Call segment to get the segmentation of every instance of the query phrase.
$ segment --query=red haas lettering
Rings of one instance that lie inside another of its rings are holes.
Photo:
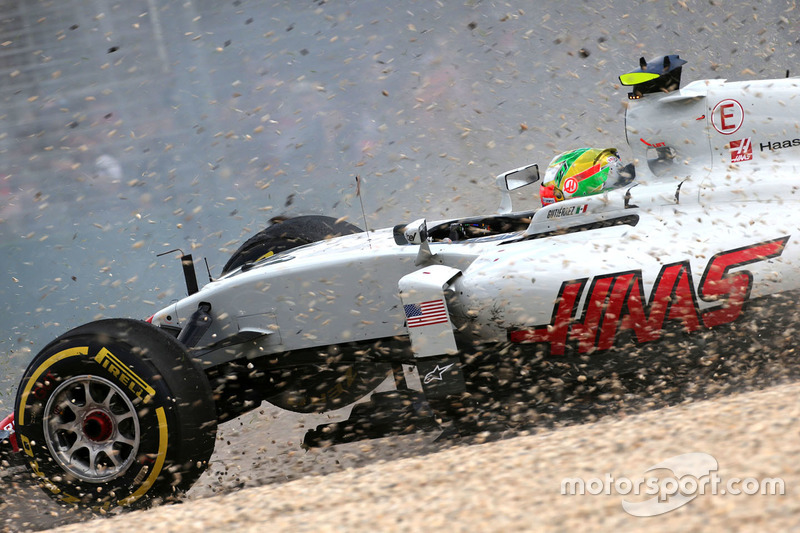
[[[616,273],[594,278],[589,289],[582,316],[578,318],[580,298],[589,279],[566,281],[561,286],[550,323],[521,330],[511,331],[509,337],[512,342],[549,344],[551,355],[563,355],[568,344],[575,343],[579,353],[607,350],[613,348],[619,331],[632,330],[638,344],[660,340],[667,324],[678,324],[686,333],[734,322],[740,317],[752,287],[753,277],[749,271],[729,272],[733,268],[780,256],[789,237],[785,237],[717,254],[709,262],[701,278],[698,292],[700,301],[721,303],[717,306],[701,312],[692,281],[691,269],[688,261],[664,265],[656,278],[649,300],[645,303],[644,289],[641,270]]]
[[[780,256],[789,237],[788,236],[778,239],[721,253],[714,256],[709,263],[701,279],[699,293],[701,298],[705,301],[723,301],[723,305],[717,308],[706,311],[703,315],[704,325],[708,328],[735,321],[740,315],[745,302],[749,297],[753,280],[752,274],[748,271],[740,271],[733,273],[729,273],[730,269]]]

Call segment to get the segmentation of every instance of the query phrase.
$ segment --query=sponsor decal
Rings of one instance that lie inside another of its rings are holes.
[[[589,279],[564,281],[559,291],[550,323],[509,332],[511,342],[549,343],[551,355],[563,355],[568,344],[577,345],[579,353],[612,349],[620,331],[632,330],[638,343],[645,343],[659,340],[663,335],[665,327],[672,324],[680,326],[687,332],[710,328],[735,321],[739,318],[752,288],[753,276],[747,269],[731,273],[730,269],[780,256],[789,238],[784,237],[720,253],[710,259],[695,293],[689,261],[663,265],[656,279],[648,301],[645,297],[641,270],[621,272],[595,277],[590,284],[581,315],[580,302]],[[717,306],[700,311],[698,299],[707,302],[720,302]]]
[[[734,133],[739,130],[743,123],[744,119],[744,109],[738,101],[731,99],[725,99],[716,104],[712,111],[711,119],[712,125],[716,131],[724,135],[729,135]]]
[[[666,146],[666,142],[662,142],[650,143],[648,142],[642,138],[640,138],[640,141],[649,147],[654,148],[662,147]]]
[[[574,177],[569,177],[564,181],[563,188],[564,191],[569,194],[572,194],[576,192],[578,188],[578,180]]]
[[[588,210],[588,203],[583,205],[575,205],[562,207],[550,210],[547,214],[548,219],[565,217],[568,216],[584,213]]]
[[[753,160],[753,155],[751,138],[750,137],[739,140],[730,141],[731,162],[735,163]]]
[[[135,395],[146,403],[155,395],[155,390],[134,372],[123,363],[106,348],[102,348],[95,357],[94,360],[104,368],[125,387],[127,388]]]
[[[760,151],[770,150],[773,151],[779,150],[785,148],[797,147],[800,146],[800,138],[793,139],[788,139],[780,141],[767,142],[765,143],[760,143]]]
[[[444,366],[441,366],[437,364],[433,370],[426,374],[423,380],[424,384],[428,384],[434,381],[443,381],[443,374],[456,363],[452,363]]]
[[[439,324],[448,322],[448,316],[444,300],[434,300],[416,304],[410,304],[404,305],[404,308],[408,326],[410,328]]]

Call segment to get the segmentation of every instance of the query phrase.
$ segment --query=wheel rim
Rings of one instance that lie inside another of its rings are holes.
[[[139,421],[135,407],[123,390],[110,381],[97,376],[87,375],[74,377],[62,383],[54,390],[45,407],[45,440],[51,455],[63,470],[83,481],[94,483],[103,483],[124,474],[136,457],[141,439]]]

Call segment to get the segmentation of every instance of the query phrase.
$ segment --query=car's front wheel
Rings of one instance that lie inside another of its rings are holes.
[[[112,319],[89,323],[64,334],[41,351],[27,368],[17,394],[15,413],[17,438],[28,466],[41,486],[60,502],[104,509],[119,507],[142,507],[155,498],[167,498],[188,489],[205,468],[213,450],[216,428],[216,414],[210,387],[204,374],[194,365],[181,345],[171,336],[143,321]]]

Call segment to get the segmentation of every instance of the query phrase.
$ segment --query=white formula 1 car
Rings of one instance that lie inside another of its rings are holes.
[[[186,489],[198,478],[212,454],[217,424],[266,402],[297,412],[319,412],[352,404],[393,374],[397,390],[377,393],[354,407],[348,420],[308,431],[305,444],[310,446],[421,431],[463,432],[512,426],[534,413],[539,420],[599,403],[612,407],[632,396],[669,402],[768,375],[782,377],[796,356],[791,338],[800,273],[800,80],[793,78],[738,82],[708,79],[680,87],[682,59],[673,54],[647,62],[619,79],[631,88],[625,120],[626,137],[635,157],[635,179],[625,186],[523,212],[512,211],[510,191],[540,180],[536,164],[502,173],[496,180],[504,195],[499,214],[430,222],[423,219],[370,233],[328,217],[296,217],[276,223],[251,238],[232,256],[219,278],[198,289],[190,256],[183,257],[189,295],[154,314],[149,320],[111,319],[84,324],[53,341],[34,357],[20,382],[14,412],[0,423],[8,457],[26,464],[35,479],[59,501],[96,508],[137,507]]]

